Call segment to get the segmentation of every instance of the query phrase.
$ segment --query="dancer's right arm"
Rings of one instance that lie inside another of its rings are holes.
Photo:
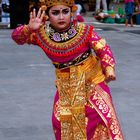
[[[23,25],[13,30],[12,34],[12,38],[17,44],[22,45],[25,43],[32,44],[36,44],[35,37],[34,37],[36,33],[39,29],[44,23],[43,20],[44,15],[45,17],[45,11],[43,11],[42,12],[41,7],[38,12],[37,14],[35,9],[34,8],[33,12],[30,13],[30,17],[29,24],[27,25]]]

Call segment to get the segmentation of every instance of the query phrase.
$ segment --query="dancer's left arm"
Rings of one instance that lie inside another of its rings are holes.
[[[115,72],[115,60],[113,54],[113,53],[110,47],[106,42],[106,40],[102,38],[95,32],[93,32],[91,36],[91,45],[98,58],[100,59],[102,68],[104,73],[106,77],[106,81],[108,82],[112,81],[116,79]]]

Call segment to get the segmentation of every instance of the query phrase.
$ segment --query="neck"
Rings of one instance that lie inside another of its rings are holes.
[[[68,30],[69,28],[70,30],[71,24],[69,24],[69,26],[63,29],[57,29],[50,25],[55,31],[61,33],[59,32],[64,32]]]

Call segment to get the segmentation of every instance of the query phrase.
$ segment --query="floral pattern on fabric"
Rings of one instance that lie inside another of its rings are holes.
[[[108,133],[108,131],[107,127],[106,127],[102,125],[98,125],[95,131],[94,137],[90,140],[110,140]]]
[[[108,46],[105,40],[105,39],[102,38],[98,36],[96,32],[93,32],[91,36],[91,43],[92,43],[91,45],[97,56],[99,58],[101,62],[101,64],[104,70],[107,66],[109,66],[114,67],[115,65],[115,60],[113,56],[113,54],[110,48],[110,46]]]
[[[12,34],[13,41],[14,39],[15,41],[18,45],[23,45],[25,43],[32,44],[36,45],[36,41],[34,35],[35,37],[35,33],[30,30],[28,26],[29,25],[24,25],[20,26],[15,29],[14,30]]]

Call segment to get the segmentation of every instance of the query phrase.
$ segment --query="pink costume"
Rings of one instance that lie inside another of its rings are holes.
[[[51,35],[49,35],[44,25],[38,31],[34,32],[30,31],[27,25],[22,26],[15,29],[12,34],[12,38],[17,44],[21,45],[25,43],[38,45],[46,54],[52,61],[53,64],[56,68],[56,82],[57,90],[56,95],[54,101],[54,107],[52,117],[53,126],[56,140],[123,140],[123,138],[119,123],[115,112],[111,97],[109,88],[105,81],[105,71],[114,71],[115,65],[114,58],[112,52],[104,39],[100,38],[94,31],[92,26],[89,26],[81,23],[76,27],[71,27],[68,31],[63,34],[56,32]],[[92,49],[94,52],[93,54]]]

